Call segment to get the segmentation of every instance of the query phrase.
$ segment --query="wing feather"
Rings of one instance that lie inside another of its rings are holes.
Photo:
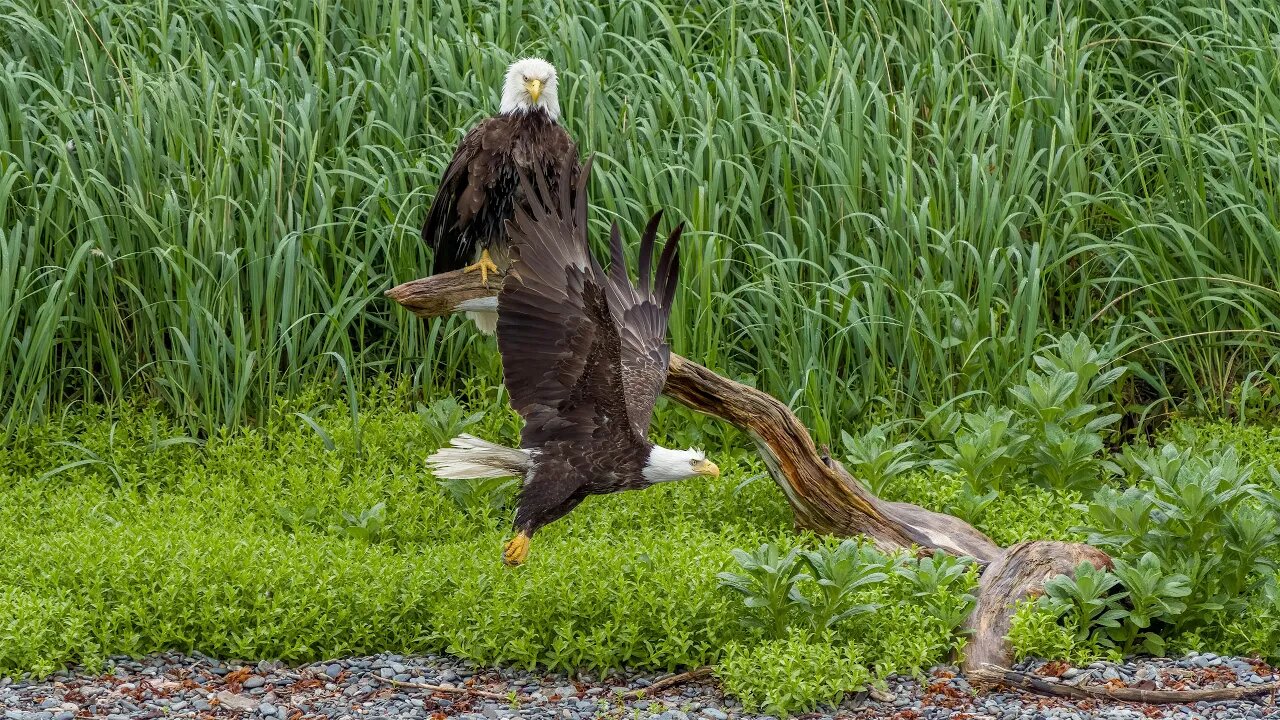
[[[650,220],[641,242],[641,291],[628,280],[620,232],[611,232],[611,267],[606,275],[588,248],[586,233],[587,186],[591,163],[589,158],[573,185],[562,181],[552,190],[545,177],[519,178],[525,203],[518,207],[508,226],[514,261],[499,297],[498,341],[512,405],[526,421],[521,445],[534,448],[560,440],[602,442],[620,430],[615,421],[625,419],[629,436],[643,441],[669,365],[669,348],[665,340],[671,290],[678,267],[679,228],[671,236],[658,263],[657,288],[653,284],[653,253],[660,213]]]
[[[652,258],[661,212],[651,218],[642,235],[639,253],[639,289],[630,283],[624,262],[620,262],[621,248],[615,248],[613,264],[610,268],[608,296],[620,337],[620,365],[625,387],[628,416],[634,431],[641,436],[646,435],[657,399],[663,388],[669,366],[670,350],[666,337],[678,263],[678,246],[682,225],[673,231],[664,247],[659,263],[656,288],[650,281],[652,273]]]

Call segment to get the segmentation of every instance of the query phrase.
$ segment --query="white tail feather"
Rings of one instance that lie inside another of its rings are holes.
[[[496,334],[498,316],[496,312],[478,311],[467,311],[466,316],[474,322],[481,333],[488,335],[492,335]]]
[[[529,464],[528,451],[510,448],[492,443],[467,434],[452,438],[448,447],[442,448],[427,458],[428,465],[437,477],[449,479],[472,479],[523,476]]]

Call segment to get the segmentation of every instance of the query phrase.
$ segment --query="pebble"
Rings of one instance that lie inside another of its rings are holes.
[[[345,659],[292,669],[276,662],[257,663],[237,694],[230,691],[222,677],[243,664],[164,653],[136,661],[115,657],[108,677],[65,672],[42,683],[28,680],[0,684],[0,704],[4,720],[75,720],[77,716],[124,720],[195,718],[199,713],[225,718],[283,720],[294,713],[337,720],[425,719],[435,716],[473,720],[591,720],[604,717],[644,720],[722,720],[771,717],[745,713],[736,699],[723,697],[713,683],[684,684],[631,700],[623,697],[665,675],[630,670],[595,678],[584,673],[572,679],[561,674],[480,668],[447,657],[390,655]],[[1168,720],[1280,720],[1280,708],[1243,701],[1170,706],[1078,705],[1070,701],[1013,692],[975,692],[954,668],[939,667],[924,676],[924,684],[909,676],[889,676],[875,693],[857,693],[836,708],[820,708],[804,717],[829,720],[834,716],[856,720],[890,717],[948,720],[964,717],[987,720],[1145,720],[1148,716]],[[1154,681],[1159,685],[1177,679],[1193,682],[1212,667],[1223,667],[1238,685],[1268,682],[1273,672],[1264,665],[1208,654],[1191,654],[1175,661],[1128,657],[1124,663],[1094,663],[1086,667],[1039,672],[1043,661],[1027,661],[1014,668],[1067,684]],[[515,703],[457,696],[437,697],[430,691],[378,682],[373,675],[420,684],[459,686],[465,678],[474,678],[477,688],[500,694],[516,693]],[[71,692],[83,706],[63,701]]]

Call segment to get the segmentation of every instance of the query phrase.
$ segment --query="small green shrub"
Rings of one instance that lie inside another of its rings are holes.
[[[1059,575],[1045,582],[1042,602],[1059,617],[1065,618],[1077,643],[1083,643],[1100,634],[1104,636],[1107,631],[1119,628],[1126,612],[1121,603],[1125,593],[1112,593],[1113,588],[1121,584],[1118,577],[1083,560],[1074,570],[1072,575]]]
[[[1274,595],[1276,562],[1273,548],[1280,535],[1276,503],[1253,482],[1254,468],[1240,463],[1234,447],[1200,456],[1169,444],[1157,450],[1128,452],[1121,462],[1139,478],[1137,486],[1121,491],[1109,487],[1100,489],[1088,505],[1085,528],[1089,542],[1123,560],[1139,563],[1149,571],[1185,577],[1189,591],[1185,597],[1185,607],[1166,617],[1177,633],[1208,622],[1219,613],[1231,615],[1246,612],[1258,594]]]
[[[837,705],[846,695],[865,690],[873,677],[857,648],[826,635],[815,635],[798,628],[784,637],[749,646],[734,643],[728,646],[715,671],[726,691],[739,699],[748,712],[762,712],[785,717],[793,713],[813,710],[821,704]]]
[[[1125,589],[1126,608],[1120,625],[1110,630],[1109,635],[1122,652],[1129,653],[1139,649],[1148,654],[1159,656],[1165,653],[1166,643],[1162,635],[1153,629],[1154,622],[1180,616],[1187,607],[1183,599],[1190,595],[1189,579],[1184,575],[1166,573],[1157,557],[1149,552],[1133,563],[1121,558],[1114,561],[1113,573]]]
[[[784,637],[791,626],[798,618],[808,615],[812,610],[808,600],[799,589],[800,583],[810,578],[802,572],[800,548],[793,548],[784,553],[772,543],[766,543],[750,553],[736,548],[732,554],[741,572],[721,572],[717,576],[722,586],[740,595],[746,612],[741,617],[745,625],[761,630],[766,638],[777,639]]]
[[[897,574],[906,579],[913,599],[929,615],[938,620],[947,633],[953,633],[962,626],[976,602],[976,596],[971,593],[977,586],[978,567],[971,558],[952,556],[940,551],[917,560],[910,560],[899,565],[896,570]]]
[[[889,576],[885,571],[893,567],[894,561],[854,540],[845,539],[833,548],[826,547],[802,553],[811,573],[808,577],[816,586],[806,603],[812,628],[816,632],[826,631],[853,617],[875,611],[880,606],[874,603],[857,602],[865,589],[887,580]]]
[[[1064,622],[1058,611],[1035,599],[1021,601],[1015,609],[1007,638],[1014,649],[1016,658],[1020,660],[1030,657],[1061,660],[1078,665],[1084,665],[1108,657],[1103,648],[1089,638],[1081,641],[1075,629]]]
[[[468,413],[454,397],[441,397],[427,404],[417,403],[416,411],[427,437],[427,447],[432,448],[439,448],[447,445],[450,440],[466,431],[470,427],[484,419],[486,413],[482,411]]]
[[[876,587],[887,580],[896,564],[894,560],[852,539],[825,543],[812,550],[793,548],[784,554],[777,546],[767,543],[750,553],[735,549],[733,556],[741,572],[722,572],[717,576],[722,586],[740,597],[742,605],[742,623],[770,640],[782,639],[794,627],[806,628],[819,634],[839,627],[852,618],[875,611],[880,604],[866,601],[869,590],[877,590],[876,597],[883,597],[883,591]]]
[[[1020,460],[1027,436],[1019,430],[1017,420],[1012,409],[989,407],[977,413],[955,413],[947,426],[955,437],[954,442],[941,444],[939,451],[943,457],[932,462],[932,466],[939,471],[960,478],[971,496],[983,496],[989,491],[1000,492],[1010,485],[1013,477],[1021,467]]]
[[[459,508],[470,516],[477,517],[493,514],[500,514],[513,507],[521,482],[520,478],[503,477],[501,478],[447,479],[437,481]]]
[[[1110,348],[1097,349],[1085,336],[1067,333],[1033,358],[1040,371],[1027,370],[1024,384],[1010,388],[1013,407],[988,406],[977,412],[956,412],[940,422],[939,434],[955,438],[938,446],[941,457],[931,463],[937,470],[960,478],[964,484],[959,509],[966,517],[977,518],[997,493],[1009,491],[1017,480],[1029,480],[1060,492],[1094,488],[1104,473],[1114,469],[1101,455],[1105,448],[1104,433],[1121,419],[1118,413],[1103,414],[1111,404],[1094,400],[1110,394],[1127,369],[1123,365],[1102,370],[1114,361]]]
[[[842,431],[841,435],[846,454],[847,466],[854,476],[864,483],[870,492],[878,497],[884,495],[890,482],[895,478],[918,467],[921,463],[918,452],[920,444],[914,440],[892,443],[887,434],[884,426],[877,425],[859,436],[852,436]]]
[[[1111,553],[1115,568],[1106,572],[1083,562],[1072,577],[1060,576],[1047,582],[1038,606],[1043,613],[1026,617],[1017,642],[1025,652],[1143,652],[1159,655],[1168,653],[1171,639],[1176,647],[1193,647],[1216,641],[1218,650],[1229,647],[1261,648],[1270,657],[1276,650],[1258,639],[1258,628],[1269,626],[1275,616],[1277,593],[1275,544],[1280,535],[1276,500],[1253,482],[1255,469],[1240,462],[1234,447],[1201,453],[1167,444],[1157,450],[1126,448],[1116,461],[1137,484],[1125,490],[1103,486],[1085,506],[1086,524],[1077,530],[1087,534],[1088,542]],[[1064,649],[1044,625],[1049,616],[1071,637],[1072,647]],[[1256,622],[1236,620],[1256,616]]]

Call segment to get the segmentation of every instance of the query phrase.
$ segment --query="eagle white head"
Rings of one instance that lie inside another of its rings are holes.
[[[507,70],[500,106],[500,113],[528,112],[534,109],[542,109],[553,121],[559,119],[558,86],[556,70],[551,64],[540,58],[525,58],[512,63]]]
[[[699,476],[718,477],[720,472],[716,464],[706,460],[704,451],[692,449],[679,450],[653,446],[642,472],[645,479],[650,483],[675,481]]]

